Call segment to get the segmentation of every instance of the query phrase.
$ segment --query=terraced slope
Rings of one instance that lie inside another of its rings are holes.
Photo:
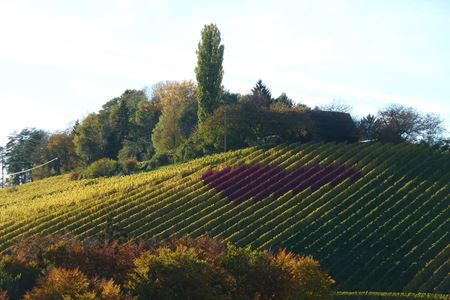
[[[19,236],[34,234],[51,234],[69,232],[83,238],[99,235],[103,230],[108,215],[113,213],[115,225],[134,237],[165,239],[174,236],[190,235],[196,237],[206,234],[232,242],[238,245],[264,249],[287,248],[301,254],[310,254],[319,260],[337,281],[340,290],[363,290],[450,293],[450,157],[417,145],[345,144],[310,144],[301,145],[284,145],[269,149],[252,148],[208,157],[153,172],[118,178],[72,181],[65,177],[51,178],[19,187],[0,190],[0,251],[5,251]]]

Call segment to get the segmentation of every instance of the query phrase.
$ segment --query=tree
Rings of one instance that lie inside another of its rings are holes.
[[[240,98],[240,94],[238,93],[233,93],[227,90],[228,91],[224,91],[223,96],[223,104],[226,105],[231,105],[236,104],[238,103]]]
[[[107,141],[104,129],[104,125],[102,121],[97,114],[94,113],[87,116],[77,128],[77,135],[75,135],[73,141],[75,145],[76,152],[85,165],[89,164],[105,156],[105,149],[107,145]]]
[[[217,153],[224,150],[226,141],[226,149],[233,150],[265,143],[274,139],[284,142],[296,142],[309,140],[312,129],[311,121],[305,112],[293,110],[289,111],[274,111],[265,109],[261,109],[248,102],[245,102],[233,105],[222,106],[215,111],[196,132],[177,149],[177,154],[180,159],[186,160],[208,154]]]
[[[105,150],[105,156],[115,159],[117,158],[118,154],[123,147],[125,140],[129,139],[136,140],[139,134],[135,130],[139,131],[137,126],[135,126],[134,117],[136,113],[139,102],[144,101],[148,101],[144,92],[140,90],[126,90],[121,96],[111,100],[104,105],[98,115],[104,125],[105,133],[107,144]]]
[[[273,104],[275,105],[279,105],[284,106],[290,108],[294,107],[294,105],[293,100],[289,98],[286,94],[286,93],[283,92],[278,98],[274,99]]]
[[[367,116],[363,118],[356,122],[356,125],[360,133],[361,137],[361,139],[366,140],[372,140],[376,138],[377,126],[377,120],[375,116],[375,115],[368,114]]]
[[[35,165],[45,162],[47,158],[45,154],[45,146],[48,139],[48,135],[45,131],[32,128],[25,128],[19,133],[15,133],[8,137],[8,141],[6,147],[5,159],[8,173],[13,173],[32,168]],[[21,174],[13,177],[13,183],[18,184],[25,183],[32,178],[27,178],[25,174]]]
[[[321,105],[318,109],[322,110],[323,111],[341,112],[344,113],[351,113],[352,109],[352,107],[351,106],[341,102],[334,100],[332,102],[327,104]]]
[[[1,188],[4,188],[5,186],[5,177],[4,179],[5,173],[5,168],[6,170],[5,161],[5,148],[0,146],[0,168],[1,184]]]
[[[270,90],[262,81],[263,80],[259,79],[252,90],[252,94],[255,96],[261,96],[269,100],[269,102],[272,98]]]
[[[219,107],[222,101],[222,95],[223,91],[222,84],[223,72],[222,61],[223,63],[224,46],[220,44],[221,42],[221,37],[220,32],[214,23],[213,24],[205,25],[201,33],[201,40],[198,45],[197,56],[197,65],[195,70],[198,88],[197,92],[198,108],[198,118],[199,126]]]
[[[125,160],[132,157],[141,160],[150,159],[154,152],[151,137],[151,133],[158,121],[161,113],[161,108],[160,101],[156,96],[149,101],[145,92],[141,90],[126,90],[122,95],[107,102],[98,113],[90,115],[83,120],[81,124],[75,125],[73,133],[77,153],[85,165],[89,164],[101,158],[107,158]]]
[[[268,109],[273,102],[272,96],[269,88],[263,83],[261,79],[259,79],[254,86],[251,91],[252,93],[246,97],[244,98],[244,102],[248,102],[259,108],[264,108]]]
[[[159,89],[155,92],[160,100],[162,108],[161,116],[152,134],[152,140],[157,154],[172,154],[175,149],[180,145],[195,131],[197,122],[197,109],[196,86],[192,81],[184,81],[180,82],[167,82],[163,85],[160,85]]]
[[[55,133],[51,135],[46,146],[47,154],[50,159],[58,157],[58,159],[55,164],[51,166],[54,170],[54,174],[58,175],[62,172],[66,172],[72,170],[77,166],[78,160],[76,153],[72,135],[68,131]]]
[[[116,135],[118,140],[121,142],[128,137],[129,129],[129,111],[126,100],[121,99],[118,104],[113,107],[109,116],[110,123]]]
[[[376,127],[377,137],[380,141],[397,143],[400,142],[410,142],[414,143],[423,142],[429,144],[433,144],[441,140],[444,129],[442,126],[442,119],[438,116],[434,114],[428,114],[424,115],[418,112],[416,109],[396,104],[392,104],[384,109],[379,111],[377,116]]]

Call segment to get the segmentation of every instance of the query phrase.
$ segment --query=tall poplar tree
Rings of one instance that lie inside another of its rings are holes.
[[[201,33],[201,40],[198,45],[197,56],[198,60],[195,70],[198,88],[197,90],[198,110],[198,117],[199,127],[205,121],[208,116],[212,114],[215,109],[219,107],[222,101],[222,96],[223,92],[222,85],[223,72],[222,61],[223,63],[224,46],[220,44],[221,40],[220,32],[215,24],[210,24],[209,25],[205,25]]]

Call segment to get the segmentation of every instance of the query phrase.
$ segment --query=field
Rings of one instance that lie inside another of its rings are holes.
[[[450,156],[434,152],[425,146],[401,144],[396,145],[371,143],[349,144],[327,144],[309,143],[302,145],[282,145],[272,148],[256,147],[208,157],[146,173],[115,178],[72,181],[66,176],[50,178],[25,185],[0,190],[0,251],[5,252],[12,243],[22,236],[70,233],[81,238],[99,236],[103,232],[108,216],[112,216],[114,228],[130,237],[162,239],[186,235],[197,237],[206,234],[238,245],[261,249],[275,249],[282,247],[297,253],[314,256],[337,282],[337,289],[347,291],[383,291],[437,293],[450,293]]]

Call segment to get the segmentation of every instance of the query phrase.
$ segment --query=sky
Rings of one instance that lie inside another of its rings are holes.
[[[120,95],[127,89],[142,89],[164,80],[195,80],[196,50],[204,24],[214,23],[219,27],[225,47],[223,84],[226,89],[243,94],[248,93],[258,79],[262,79],[275,97],[284,92],[295,101],[314,107],[334,101],[350,105],[354,116],[372,114],[391,103],[415,107],[423,113],[438,113],[445,121],[446,128],[450,131],[450,17],[450,0],[400,0],[282,1],[182,1],[56,0],[14,1],[0,0],[0,145],[5,145],[8,135],[27,127],[34,127],[50,131],[63,130],[89,113],[98,111],[105,102]]]

